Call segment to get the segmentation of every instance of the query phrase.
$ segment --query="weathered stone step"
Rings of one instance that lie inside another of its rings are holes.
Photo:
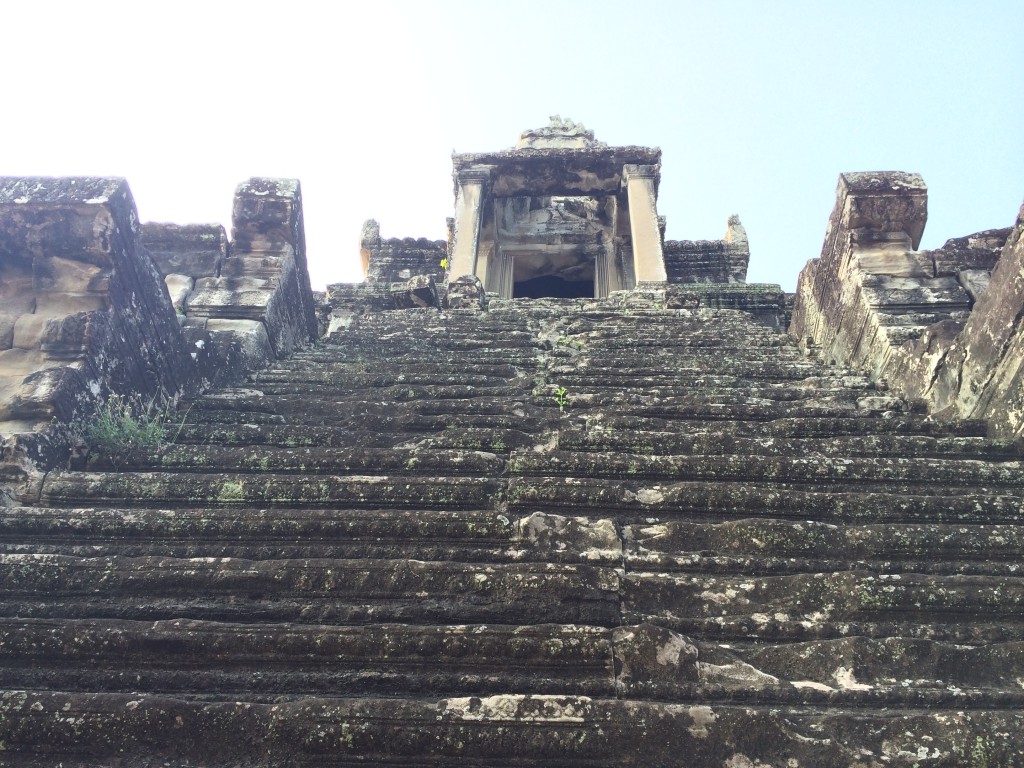
[[[850,637],[831,640],[771,645],[757,644],[747,649],[731,646],[728,653],[766,674],[788,681],[803,680],[835,690],[850,689],[866,690],[891,686],[909,688],[933,688],[951,694],[949,703],[953,704],[966,688],[1020,691],[1020,678],[1024,677],[1024,641],[977,646],[966,646],[923,639]],[[711,661],[714,653],[701,653],[702,658]]]
[[[278,559],[326,558],[357,559],[407,559],[455,562],[576,562],[622,566],[622,543],[612,520],[536,514],[514,519],[493,511],[429,512],[423,510],[251,509],[214,508],[202,509],[97,508],[55,509],[40,507],[0,507],[0,552],[15,554],[62,554],[82,557],[121,556],[140,557]]]
[[[448,386],[454,384],[464,387],[486,387],[503,386],[516,377],[515,371],[505,376],[497,376],[479,373],[471,368],[454,372],[450,369],[445,370],[417,369],[385,370],[382,364],[373,372],[350,372],[328,371],[317,368],[295,371],[264,371],[253,377],[254,386],[265,392],[281,393],[291,388],[302,388],[306,391],[327,387],[340,390],[378,390],[407,385],[422,386]]]
[[[185,701],[179,698],[131,693],[103,694],[13,691],[0,695],[0,737],[5,745],[4,760],[14,768],[59,764],[67,768],[87,768],[98,764],[233,766],[373,765],[412,768],[447,766],[545,766],[549,768],[644,768],[679,765],[680,755],[691,765],[853,765],[866,756],[895,755],[908,768],[924,749],[935,765],[1012,765],[1024,751],[1024,716],[1019,709],[921,709],[917,710],[753,707],[725,704],[669,703],[575,696],[502,694],[434,699],[410,699],[317,697],[273,703]]]
[[[194,401],[188,419],[193,422],[207,418],[205,413],[229,411],[255,415],[264,414],[270,415],[300,413],[307,416],[330,417],[345,419],[376,412],[386,415],[397,405],[416,413],[505,413],[522,406],[524,397],[528,397],[528,393],[516,388],[498,388],[493,392],[459,391],[452,392],[447,388],[427,388],[399,387],[371,399],[366,391],[318,398],[315,392],[278,395],[260,394],[245,394],[234,397],[201,398]]]
[[[30,618],[111,618],[137,620],[192,619],[237,622],[299,622],[308,624],[427,623],[543,623],[613,625],[619,624],[617,571],[599,566],[534,563],[493,565],[399,560],[276,560],[140,558],[115,557],[81,558],[59,555],[0,555],[0,616]]]
[[[610,364],[611,360],[606,357],[601,359],[604,364],[601,368],[589,366],[580,370],[599,378],[603,368],[625,375],[632,371],[640,375],[659,370],[662,366],[682,377],[713,376],[727,376],[758,380],[783,382],[788,381],[800,381],[810,377],[819,377],[826,371],[818,364],[796,361],[789,363],[779,362],[772,359],[764,360],[735,361],[725,357],[710,357],[698,364],[683,359],[677,360],[670,358],[645,360],[640,354],[634,358],[621,356],[616,359],[619,365]],[[552,367],[557,371],[560,360]]]
[[[262,399],[276,404],[279,400],[292,405],[295,398],[303,398],[310,402],[329,400],[333,404],[344,400],[372,399],[379,403],[397,402],[430,399],[435,400],[466,399],[472,398],[511,399],[523,396],[524,386],[502,381],[496,384],[482,385],[464,384],[457,375],[452,375],[446,384],[423,384],[416,381],[413,375],[409,381],[388,386],[359,388],[349,386],[344,383],[296,384],[261,383]]]
[[[365,363],[351,363],[339,358],[320,361],[297,360],[292,358],[275,362],[273,367],[253,375],[253,381],[257,384],[265,380],[300,381],[325,379],[330,380],[340,376],[349,376],[358,381],[360,376],[372,380],[377,376],[403,376],[409,366],[393,364],[388,357]],[[468,361],[475,376],[490,377],[503,380],[516,377],[523,369],[505,363],[491,364],[480,363],[475,357]],[[424,375],[446,378],[451,374],[451,368],[438,362],[432,358],[427,358],[415,368]],[[359,370],[361,365],[364,369],[371,366],[372,370]]]
[[[104,619],[42,619],[0,618],[0,674],[6,688],[55,689],[68,691],[169,693],[207,699],[244,697],[250,701],[268,697],[349,694],[417,694],[488,693],[498,690],[514,693],[568,693],[607,697],[616,695],[611,630],[602,627],[546,624],[530,626],[377,624],[354,627],[273,623],[245,624],[177,619],[150,622]]]
[[[831,402],[826,398],[816,401],[776,402],[751,398],[743,402],[718,402],[698,397],[658,397],[575,394],[569,389],[567,409],[571,412],[600,408],[607,410],[619,419],[656,419],[671,421],[774,421],[780,419],[828,419],[880,416],[898,413],[903,410],[904,402],[889,398],[868,398],[855,402],[839,399]],[[535,406],[550,407],[550,395],[532,396],[528,401]]]
[[[860,457],[905,456],[1009,459],[1021,457],[1021,451],[1014,443],[979,437],[935,437],[924,435],[881,434],[870,435],[819,436],[796,438],[763,436],[755,437],[731,433],[711,434],[684,434],[666,431],[609,431],[595,430],[564,430],[559,433],[558,446],[561,450],[628,453],[656,455],[719,455],[723,454],[791,456],[802,457],[814,455]]]
[[[811,416],[786,416],[766,421],[739,420],[734,418],[708,421],[618,415],[614,411],[607,414],[586,414],[588,429],[603,432],[634,434],[667,432],[682,435],[708,434],[713,435],[725,434],[758,438],[787,438],[906,435],[940,437],[985,437],[986,425],[979,421],[944,422],[931,420],[918,414],[890,413],[876,414],[853,412],[831,417]]]
[[[286,417],[281,414],[254,414],[243,411],[204,411],[199,414],[190,413],[184,425],[174,427],[175,442],[195,442],[203,440],[203,435],[224,435],[226,440],[247,439],[249,435],[263,434],[259,430],[268,429],[270,434],[295,435],[311,430],[340,430],[351,435],[346,445],[391,446],[426,434],[437,434],[446,430],[467,429],[516,430],[535,433],[549,428],[559,414],[539,411],[534,415],[528,415],[519,408],[493,413],[482,407],[468,413],[446,413],[440,408],[441,413],[422,414],[404,404],[383,404],[364,401],[351,408],[351,402],[331,413],[324,409],[318,412],[290,411]]]
[[[749,399],[763,399],[777,402],[815,400],[836,400],[855,401],[866,396],[878,396],[877,392],[868,389],[837,386],[816,385],[812,387],[791,383],[773,383],[747,380],[734,377],[712,377],[700,375],[689,378],[677,375],[624,374],[612,376],[595,375],[581,368],[564,371],[553,369],[545,372],[544,378],[577,393],[604,395],[613,392],[625,396],[640,396],[665,398],[696,397],[710,400],[741,397]]]
[[[528,330],[520,330],[507,326],[491,326],[486,323],[473,325],[453,323],[450,327],[439,330],[413,323],[404,326],[387,328],[364,324],[337,335],[329,342],[298,354],[300,358],[313,359],[328,354],[336,348],[347,349],[357,348],[384,349],[391,347],[415,347],[466,351],[502,349],[532,348],[539,344],[536,334]]]
[[[966,459],[879,457],[840,457],[793,454],[785,456],[749,454],[725,455],[652,455],[609,452],[580,452],[559,450],[546,453],[520,449],[510,455],[507,466],[508,472],[513,475],[591,477],[630,477],[669,480],[709,480],[829,484],[923,485],[935,488],[949,486],[960,488],[979,486],[1020,489],[1024,493],[1024,464],[1018,461],[985,461]]]
[[[921,523],[1024,523],[1024,494],[1012,492],[993,493],[983,490],[949,495],[944,488],[934,495],[918,492],[896,494],[884,491],[810,490],[777,484],[733,483],[694,481],[671,483],[653,483],[585,478],[513,477],[508,481],[507,504],[515,514],[545,511],[565,514],[567,510],[586,510],[590,516],[629,515],[637,519],[695,517],[708,520],[763,517],[831,522],[873,523],[892,522]]]
[[[116,467],[110,459],[100,456],[89,462],[92,471],[115,469],[119,471],[180,471],[241,474],[262,472],[315,474],[418,475],[500,475],[506,462],[495,454],[478,451],[408,448],[361,448],[285,447],[265,446],[249,447],[195,445],[170,445],[160,449],[139,451],[117,462]]]
[[[914,637],[975,642],[988,640],[987,627],[1000,627],[997,641],[1024,640],[1024,577],[903,574],[877,575],[864,571],[839,572],[775,576],[642,573],[626,572],[622,582],[622,610],[625,623],[652,622],[685,634],[693,633],[695,622],[703,626],[699,636],[716,636],[711,626],[718,625],[721,637],[738,636],[775,640],[822,637],[850,635]]]
[[[792,338],[780,332],[749,324],[735,325],[731,328],[714,327],[704,322],[659,323],[648,320],[644,323],[632,324],[617,318],[611,323],[594,323],[583,320],[574,321],[565,327],[555,344],[572,347],[592,347],[617,348],[628,347],[630,339],[656,340],[667,349],[693,348],[743,352],[752,348],[773,348],[788,353],[800,354]]]
[[[354,341],[325,348],[297,356],[296,364],[318,365],[323,363],[330,364],[369,364],[377,360],[387,360],[391,365],[417,363],[436,364],[457,360],[472,361],[488,366],[515,365],[520,361],[528,363],[536,359],[538,352],[547,348],[545,343],[537,341],[515,345],[496,343],[474,344],[472,348],[465,346],[434,345],[404,341],[389,342],[370,338],[361,343]]]
[[[473,427],[462,424],[465,420],[457,418],[449,422],[436,417],[423,418],[414,416],[382,425],[392,430],[354,431],[351,427],[295,424],[220,424],[186,423],[175,436],[175,442],[183,444],[264,445],[290,447],[308,446],[333,447],[349,447],[360,445],[367,447],[389,447],[401,442],[415,441],[427,447],[479,450],[506,453],[512,448],[532,444],[536,438],[528,431],[542,428],[545,422],[535,418],[504,418],[507,423],[515,422],[517,427]],[[437,435],[430,437],[400,434],[410,430],[420,433],[438,431]]]
[[[684,648],[682,660],[667,658],[685,640],[649,626],[610,628],[571,625],[465,625],[429,626],[392,624],[345,627],[285,624],[232,624],[177,619],[168,621],[0,619],[1,671],[10,688],[55,688],[63,681],[64,691],[170,693],[207,701],[244,696],[247,702],[336,693],[397,695],[511,692],[615,696],[616,690],[641,699],[651,695],[680,700],[739,700],[780,704],[944,706],[1020,705],[1024,697],[1015,678],[1024,666],[1024,642],[970,648],[925,640],[854,638],[742,649],[702,647],[696,663]],[[680,669],[644,680],[644,666],[661,652],[661,666],[679,665]],[[613,650],[620,667],[618,677],[613,666]]]
[[[622,530],[626,567],[631,570],[666,571],[679,570],[696,571],[714,568],[716,572],[780,573],[797,571],[829,572],[871,566],[911,572],[918,568],[937,573],[989,573],[1024,576],[1024,564],[1019,563],[1019,554],[1024,545],[1024,526],[1014,525],[921,523],[842,526],[809,520],[795,522],[769,519],[745,519],[719,523],[706,523],[669,520],[652,524],[647,523],[624,525]]]
[[[293,475],[268,473],[249,475],[192,473],[184,472],[139,472],[93,473],[65,471],[53,471],[46,476],[39,502],[49,506],[97,504],[118,505],[129,499],[135,504],[152,506],[171,504],[198,507],[214,504],[237,507],[249,507],[271,504],[283,506],[444,509],[479,509],[489,507],[498,485],[496,479],[464,477],[431,478],[411,476],[321,475],[298,481]]]
[[[815,393],[803,398],[773,398],[748,395],[743,389],[709,390],[702,391],[690,388],[610,389],[602,387],[588,388],[566,387],[569,404],[578,408],[603,408],[615,411],[617,415],[664,416],[668,414],[677,418],[692,418],[709,414],[709,418],[734,418],[749,419],[780,418],[786,415],[833,415],[898,413],[909,410],[904,400],[888,397],[862,397],[860,393],[842,392]],[[528,401],[535,405],[547,405],[562,383],[556,376],[554,383],[538,385]]]
[[[477,450],[507,455],[513,449],[535,445],[538,441],[538,436],[519,429],[488,429],[463,427],[461,428],[450,428],[435,436],[423,438],[416,444],[423,448]]]

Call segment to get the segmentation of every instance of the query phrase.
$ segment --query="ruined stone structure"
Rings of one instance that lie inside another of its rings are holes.
[[[374,221],[359,236],[367,281],[310,291],[297,182],[254,178],[237,188],[232,226],[139,224],[126,183],[115,179],[0,179],[0,424],[4,493],[0,510],[0,766],[298,766],[327,765],[852,767],[1024,766],[1024,478],[1020,453],[1024,222],[917,251],[925,219],[926,187],[911,173],[844,174],[821,257],[807,264],[794,301],[776,286],[746,285],[747,235],[734,217],[723,241],[667,241],[656,208],[658,150],[604,147],[583,126],[558,119],[505,152],[456,156],[456,214],[448,241],[383,240]],[[112,395],[176,404],[165,441],[118,453],[81,442],[93,407]]]

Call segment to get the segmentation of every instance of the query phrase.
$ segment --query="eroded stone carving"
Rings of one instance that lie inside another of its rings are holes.
[[[594,131],[586,129],[584,125],[567,118],[563,119],[558,114],[550,117],[549,125],[524,131],[516,145],[516,149],[545,149],[556,148],[560,149],[603,148],[608,147],[606,143],[595,140]]]

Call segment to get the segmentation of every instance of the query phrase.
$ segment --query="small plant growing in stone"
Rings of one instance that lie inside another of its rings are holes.
[[[133,452],[162,448],[168,441],[164,413],[154,407],[152,402],[144,406],[133,402],[121,395],[113,395],[90,416],[81,421],[78,426],[83,439],[90,448],[108,456],[115,465],[126,460]]]
[[[554,397],[552,399],[558,404],[560,412],[564,413],[565,408],[569,403],[568,389],[563,386],[559,386],[556,390]]]

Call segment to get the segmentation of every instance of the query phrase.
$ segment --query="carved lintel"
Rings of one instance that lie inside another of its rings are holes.
[[[486,186],[490,180],[490,169],[487,167],[472,167],[457,170],[456,174],[456,178],[459,185],[475,184]]]
[[[622,182],[624,186],[633,178],[652,178],[659,182],[661,168],[660,164],[647,165],[629,164],[624,164],[622,174]]]

